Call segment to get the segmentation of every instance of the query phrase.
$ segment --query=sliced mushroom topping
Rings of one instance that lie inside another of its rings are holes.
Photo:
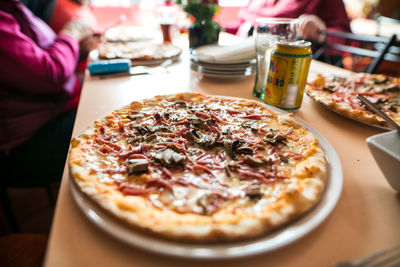
[[[216,146],[217,143],[219,139],[220,135],[221,134],[217,134],[217,136],[213,138],[213,137],[205,135],[202,135],[198,141],[197,145],[198,144],[201,147],[207,149],[209,149],[215,146]]]
[[[330,91],[331,92],[335,92],[336,90],[336,86],[334,85],[330,85],[322,88],[324,89],[322,90]]]
[[[217,145],[218,141],[220,137],[220,134],[217,134],[217,136],[213,138],[213,137],[206,135],[201,135],[195,130],[197,129],[193,129],[186,132],[186,137],[189,142],[192,143],[198,144],[201,147],[207,149],[211,148]]]
[[[235,152],[235,153],[240,154],[251,154],[253,153],[253,149],[250,147],[240,147],[236,149]]]
[[[247,155],[246,157],[245,155],[245,162],[249,165],[253,167],[258,167],[266,165],[270,162],[269,161],[263,158],[263,159],[258,158]]]
[[[135,128],[138,133],[138,134],[143,135],[147,134],[149,132],[147,128],[139,125],[135,126]]]
[[[232,177],[232,171],[231,171],[229,166],[227,163],[224,167],[225,173],[227,177]]]
[[[143,142],[144,138],[141,136],[135,136],[137,137],[132,137],[127,139],[127,143],[129,144],[133,144],[139,142]]]
[[[145,137],[144,141],[149,142],[150,142],[158,137],[157,136],[157,135],[153,133],[154,134],[151,134]]]
[[[232,159],[234,159],[235,155],[234,156],[233,144],[232,140],[228,139],[224,139],[224,143],[223,141],[225,151],[228,156]]]
[[[220,197],[219,199],[218,195],[212,194],[208,194],[204,195],[197,200],[198,205],[202,207],[203,209],[203,214],[206,215],[211,215],[216,212],[219,208],[221,204]]]
[[[191,129],[193,130],[188,130],[186,133],[186,139],[191,143],[197,143],[200,137],[200,136],[195,129]]]
[[[396,107],[392,105],[390,105],[388,109],[389,110],[393,112],[398,112]]]
[[[228,139],[224,139],[224,147],[225,151],[230,158],[233,159],[235,158],[235,152],[237,148],[238,148],[245,143],[244,141],[235,139],[235,140]]]
[[[278,134],[270,133],[266,135],[267,136],[263,138],[263,141],[266,143],[273,145],[281,144],[286,145],[287,139],[287,138],[282,135]]]
[[[255,150],[265,150],[265,147],[260,145],[254,145],[253,148]]]
[[[282,155],[279,156],[279,157],[282,162],[284,163],[288,163],[289,162],[288,158]]]
[[[203,120],[202,120],[198,118],[191,118],[187,120],[189,121],[189,122],[192,127],[199,129],[203,127],[203,122],[204,124]]]
[[[187,107],[187,104],[185,102],[181,101],[177,101],[175,102],[174,103],[174,104],[176,107],[185,108]]]
[[[234,161],[230,161],[229,160],[228,165],[230,168],[230,169],[233,168],[239,168],[240,166]]]
[[[137,114],[133,115],[128,115],[127,118],[129,118],[131,120],[137,120],[144,117],[142,114]]]
[[[162,117],[160,113],[158,112],[156,112],[152,115],[154,115],[155,120],[157,120],[157,121],[161,119],[162,119]]]
[[[138,134],[143,135],[149,134],[147,135],[149,135],[156,132],[171,132],[171,129],[168,127],[164,125],[150,125],[144,126],[136,125],[135,128]]]
[[[188,120],[191,126],[197,129],[203,129],[206,124],[211,125],[211,126],[216,124],[216,120],[212,118],[208,119],[194,118],[189,118]]]
[[[168,126],[164,125],[149,125],[145,127],[146,129],[149,133],[162,132],[171,132],[171,130]]]
[[[388,80],[389,79],[383,76],[383,77],[376,76],[378,77],[372,79],[374,82],[374,84],[383,84],[387,82]]]
[[[212,118],[206,120],[204,121],[210,125],[215,125],[216,123],[216,119]]]
[[[176,121],[180,121],[181,120],[181,116],[178,114],[172,114],[174,115],[170,116],[170,120],[176,122]]]
[[[252,199],[261,198],[263,194],[262,190],[260,186],[261,185],[251,185],[253,186],[249,186],[246,191],[246,196]]]
[[[170,116],[172,113],[171,109],[167,109],[163,111],[162,114],[163,117],[168,120],[170,117]]]
[[[185,162],[186,158],[186,157],[178,153],[171,149],[167,149],[163,151],[154,155],[154,160],[158,162],[167,167],[171,167],[179,165],[181,165]]]
[[[228,127],[222,127],[221,133],[225,135],[232,134],[232,132],[230,128]]]
[[[257,121],[251,120],[249,121],[245,121],[241,123],[241,126],[246,128],[250,128],[251,130],[256,132],[257,130],[258,132],[258,128]]]
[[[146,159],[132,159],[128,161],[127,169],[128,175],[134,175],[142,173],[146,173],[148,170],[149,163],[148,162]]]
[[[167,147],[168,148],[173,150],[174,151],[179,153],[180,152],[183,150],[182,147],[177,145],[178,144],[172,143],[170,144],[168,144]]]

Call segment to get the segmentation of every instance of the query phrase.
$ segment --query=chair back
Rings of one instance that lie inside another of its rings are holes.
[[[397,61],[397,58],[390,56],[388,53],[389,50],[393,50],[391,47],[396,41],[397,36],[394,34],[390,37],[359,35],[351,33],[343,32],[331,31],[326,33],[327,37],[333,37],[338,42],[327,42],[315,52],[313,58],[318,60],[322,55],[335,51],[346,52],[350,54],[359,56],[372,58],[371,63],[365,68],[364,72],[371,73],[376,73],[377,70],[383,59],[393,60]]]

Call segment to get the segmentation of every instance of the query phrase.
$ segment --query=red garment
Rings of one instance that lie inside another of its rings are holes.
[[[246,21],[254,22],[257,17],[272,17],[293,18],[297,18],[303,14],[312,14],[318,16],[326,24],[327,30],[333,30],[350,32],[350,21],[347,15],[344,4],[342,0],[250,0],[249,4],[238,12],[238,16],[242,23]]]
[[[74,74],[79,54],[79,44],[71,37],[63,34],[57,35],[42,21],[33,15],[23,4],[16,0],[0,1],[0,122],[0,151],[7,151],[21,144],[29,139],[42,127],[51,120],[62,113],[74,103],[76,109],[76,100],[79,95],[77,88],[77,78]]]
[[[92,11],[88,6],[80,5],[69,0],[56,0],[55,6],[52,17],[50,21],[50,26],[56,33],[60,31],[67,22],[75,18],[84,21],[87,25],[93,29],[96,29],[97,25],[97,21]]]

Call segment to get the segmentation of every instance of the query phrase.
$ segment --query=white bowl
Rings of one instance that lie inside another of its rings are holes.
[[[367,143],[371,152],[384,175],[386,179],[392,188],[399,192],[400,192],[400,134],[397,130],[375,135],[367,138]]]

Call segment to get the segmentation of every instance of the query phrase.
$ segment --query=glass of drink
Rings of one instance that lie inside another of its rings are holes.
[[[158,9],[159,22],[163,37],[163,44],[172,43],[173,40],[172,35],[173,28],[176,21],[176,14],[174,6],[163,6]]]
[[[298,23],[298,19],[280,18],[256,18],[255,33],[255,45],[257,60],[257,67],[255,83],[253,91],[253,95],[258,98],[264,99],[265,88],[267,83],[268,72],[271,52],[277,42],[292,42],[297,39]]]

